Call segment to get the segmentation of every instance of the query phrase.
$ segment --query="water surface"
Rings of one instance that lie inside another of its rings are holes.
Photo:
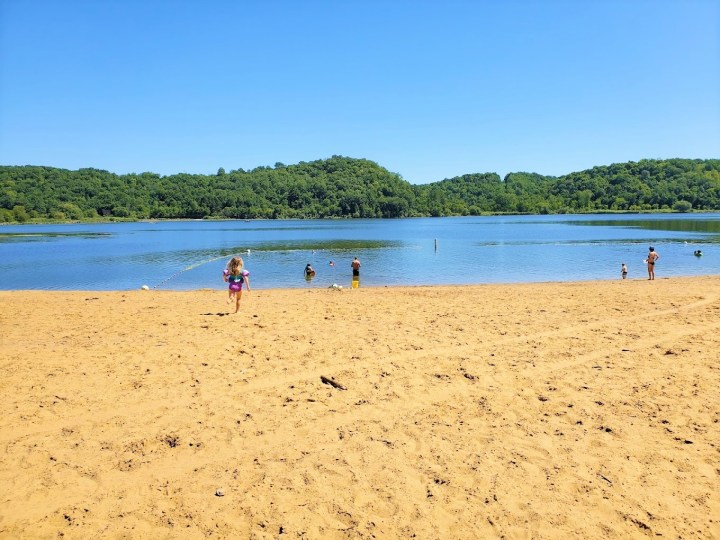
[[[142,285],[163,289],[225,288],[220,274],[231,255],[241,254],[250,273],[252,286],[260,288],[326,287],[334,283],[350,286],[350,263],[355,255],[362,261],[361,286],[495,283],[618,279],[622,262],[628,264],[631,278],[645,277],[644,259],[650,244],[661,254],[656,277],[720,274],[720,214],[675,214],[671,215],[511,216],[370,220],[195,221],[45,225],[16,225],[0,227],[0,289],[115,290],[137,289]],[[302,271],[308,262],[314,266],[318,275],[310,282],[305,281]],[[698,248],[705,254],[700,258],[692,254]]]

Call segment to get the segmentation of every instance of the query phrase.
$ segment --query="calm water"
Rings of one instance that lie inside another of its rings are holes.
[[[220,275],[229,256],[240,254],[256,288],[328,287],[332,282],[348,287],[351,281],[350,263],[355,255],[362,261],[361,286],[456,284],[618,279],[622,261],[627,263],[631,278],[646,278],[644,259],[650,244],[662,255],[656,269],[657,277],[720,274],[720,214],[669,215],[575,216],[522,216],[406,219],[398,220],[221,221],[1,226],[0,231],[0,289],[117,290],[137,289],[145,284],[153,288],[182,290],[202,288],[226,289]],[[303,277],[303,269],[309,261],[318,273],[309,284]],[[703,257],[693,256],[695,249],[702,249]]]

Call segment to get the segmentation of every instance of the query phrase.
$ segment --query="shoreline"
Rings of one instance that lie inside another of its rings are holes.
[[[621,210],[607,210],[591,212],[569,213],[553,213],[543,214],[512,212],[487,213],[463,215],[425,216],[410,216],[395,218],[359,218],[340,216],[317,218],[188,218],[144,218],[140,219],[120,218],[105,220],[100,219],[94,220],[42,221],[8,222],[0,222],[0,226],[46,225],[89,224],[136,223],[193,222],[201,221],[214,222],[240,221],[244,222],[267,221],[299,221],[328,220],[332,221],[349,220],[374,220],[423,219],[462,218],[506,216],[561,216],[566,215],[575,216],[598,215],[652,215],[657,214],[661,215],[672,214],[684,215],[693,214],[715,214],[720,213],[720,208],[708,210],[691,210],[687,212],[680,212],[672,209],[642,210],[625,211]]]
[[[554,285],[573,284],[577,285],[622,282],[635,282],[652,281],[645,277],[636,277],[624,279],[614,278],[562,281],[538,281],[504,282],[459,283],[449,284],[422,284],[410,285],[406,284],[372,285],[361,284],[356,290],[378,289],[448,288],[499,287],[508,287],[528,285]],[[149,292],[180,293],[209,292],[218,293],[227,292],[226,286],[220,285],[216,288],[210,287],[204,287],[189,289],[169,289],[152,286],[145,290],[142,286],[130,289],[49,289],[45,288],[31,289],[0,289],[0,293],[108,293]],[[252,289],[251,293],[259,291],[323,291],[333,287],[315,286],[306,284],[295,287],[268,287]],[[720,274],[703,274],[699,275],[665,276],[658,277],[653,281],[707,279],[720,278]],[[352,290],[352,286],[339,283],[341,290]],[[347,279],[343,283],[349,282],[351,277],[346,275]]]
[[[1,370],[0,441],[5,449],[0,475],[5,491],[0,537],[252,537],[365,538],[374,537],[465,538],[500,537],[568,538],[711,537],[720,535],[719,452],[720,363],[720,280],[715,276],[532,283],[251,290],[243,293],[239,315],[232,315],[225,289],[100,291],[0,291]]]

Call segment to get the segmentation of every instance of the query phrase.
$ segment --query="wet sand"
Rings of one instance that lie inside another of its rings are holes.
[[[240,313],[232,315],[225,290],[184,292],[0,292],[1,390],[0,537],[5,538],[539,538],[720,538],[720,277],[711,277],[578,283],[396,288],[257,290],[244,294]]]

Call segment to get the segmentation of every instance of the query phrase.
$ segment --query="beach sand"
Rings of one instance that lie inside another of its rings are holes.
[[[1,391],[0,538],[418,538],[720,538],[720,277],[574,283],[343,289],[254,290],[244,294],[240,314],[231,315],[225,290],[98,292],[1,292]],[[343,390],[321,381],[332,378]]]

